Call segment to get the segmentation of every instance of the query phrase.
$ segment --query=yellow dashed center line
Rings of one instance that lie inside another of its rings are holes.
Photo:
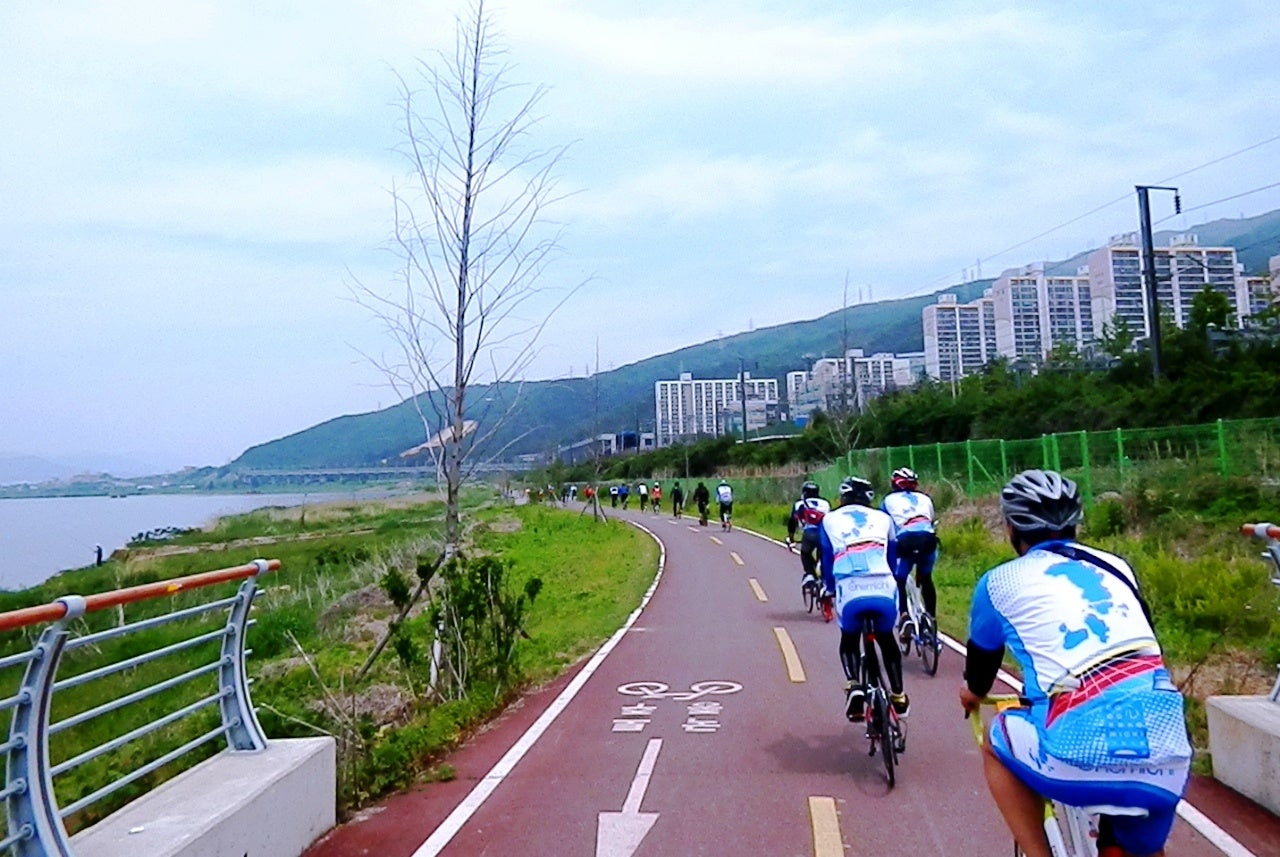
[[[808,802],[812,828],[815,857],[844,857],[844,853],[835,801],[832,797],[810,796]]]
[[[710,539],[713,543],[719,545],[723,545],[723,543],[718,537],[711,536]]]
[[[801,683],[806,681],[806,675],[793,642],[785,628],[776,626],[773,631],[783,655],[789,678],[792,682]]]
[[[746,564],[742,558],[738,553],[731,551],[730,555],[732,559],[736,564],[740,566],[744,566]]]
[[[767,602],[769,599],[756,578],[749,578],[748,582],[754,593],[759,602]]]

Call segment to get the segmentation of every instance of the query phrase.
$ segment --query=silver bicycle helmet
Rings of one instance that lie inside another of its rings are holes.
[[[1079,491],[1075,483],[1056,472],[1033,469],[1018,474],[1001,489],[1000,508],[1004,517],[1015,530],[1020,532],[1041,530],[1060,531],[1078,525],[1082,518],[1082,509]]]

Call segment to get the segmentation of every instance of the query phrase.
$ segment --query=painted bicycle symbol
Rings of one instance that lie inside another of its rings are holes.
[[[624,695],[640,697],[646,699],[669,699],[685,701],[697,699],[706,696],[732,694],[741,691],[743,687],[740,683],[724,680],[707,680],[691,684],[688,691],[672,691],[667,683],[658,681],[643,681],[631,682],[618,686],[617,692]]]

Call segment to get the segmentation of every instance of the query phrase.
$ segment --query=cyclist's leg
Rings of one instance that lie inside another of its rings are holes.
[[[815,532],[806,529],[802,532],[799,549],[802,566],[806,576],[818,577],[818,556],[820,548],[818,537]]]
[[[922,599],[926,610],[931,616],[937,618],[937,599],[936,590],[933,579],[933,572],[937,557],[937,548],[920,558],[916,567],[916,581],[920,587]]]
[[[1014,756],[1038,751],[1039,739],[1036,727],[1021,711],[1014,710],[999,714],[992,722],[982,749],[984,775],[990,792],[1007,826],[1027,857],[1052,857],[1043,825],[1043,798],[1014,771],[1024,767]]]
[[[902,694],[904,689],[903,684],[901,653],[894,635],[894,627],[896,620],[893,600],[889,598],[875,599],[875,603],[864,608],[864,612],[874,613],[875,619],[875,634],[892,694]]]
[[[896,559],[894,574],[897,587],[897,599],[898,613],[903,616],[908,615],[908,598],[906,588],[907,579],[912,567],[912,559],[908,556],[899,555]]]

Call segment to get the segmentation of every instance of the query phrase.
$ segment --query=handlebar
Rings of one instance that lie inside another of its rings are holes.
[[[985,707],[994,707],[998,713],[1011,709],[1030,707],[1030,700],[1026,697],[1015,694],[995,694],[983,697],[980,704]],[[985,736],[983,722],[981,716],[972,716],[967,713],[966,718],[970,721],[975,743],[981,747],[984,743]]]
[[[1269,523],[1248,524],[1248,523],[1241,526],[1241,532],[1245,535],[1250,535],[1259,538],[1263,538],[1280,540],[1280,526]]]

